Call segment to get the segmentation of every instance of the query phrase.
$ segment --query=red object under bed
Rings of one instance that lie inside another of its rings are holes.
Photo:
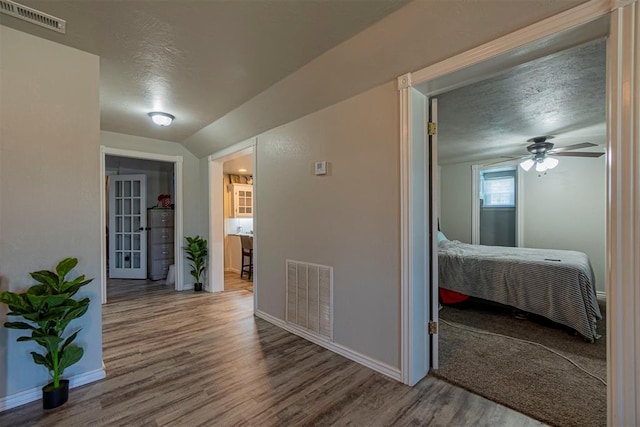
[[[439,288],[440,301],[444,304],[453,304],[462,302],[467,300],[470,296],[463,294],[450,290]]]

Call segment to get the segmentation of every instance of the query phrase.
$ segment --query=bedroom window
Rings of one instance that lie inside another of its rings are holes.
[[[516,189],[515,176],[516,172],[515,168],[503,169],[497,170],[485,170],[481,172],[480,181],[480,197],[483,201],[482,205],[485,207],[515,207],[516,199]]]

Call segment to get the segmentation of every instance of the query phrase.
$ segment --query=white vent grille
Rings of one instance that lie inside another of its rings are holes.
[[[47,14],[26,6],[22,5],[11,0],[0,0],[0,12],[14,17],[64,34],[66,31],[66,21]]]
[[[333,339],[333,306],[332,302],[333,276],[333,267],[326,266],[290,260],[286,260],[286,321],[294,324],[318,335]]]

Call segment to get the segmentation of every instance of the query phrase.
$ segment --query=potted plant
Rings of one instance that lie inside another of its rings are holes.
[[[34,363],[46,366],[53,381],[42,388],[44,409],[52,409],[65,403],[68,398],[68,380],[61,379],[64,370],[80,360],[84,352],[82,348],[72,343],[80,331],[79,329],[64,339],[65,330],[71,321],[84,315],[88,309],[90,300],[86,298],[78,301],[72,298],[81,287],[90,283],[93,279],[86,280],[83,274],[72,280],[67,280],[66,276],[78,263],[77,258],[65,258],[56,267],[55,272],[44,270],[30,273],[31,277],[40,284],[32,285],[25,293],[1,292],[0,301],[8,306],[10,310],[8,316],[21,316],[26,321],[8,322],[4,323],[5,328],[30,330],[32,334],[19,337],[17,341],[34,341],[45,349],[44,354],[31,352]]]
[[[207,245],[207,241],[199,236],[193,237],[185,237],[187,244],[184,248],[187,254],[187,258],[191,263],[192,269],[190,273],[195,278],[194,289],[196,291],[202,291],[203,285],[201,279],[202,275],[204,272],[208,252]]]

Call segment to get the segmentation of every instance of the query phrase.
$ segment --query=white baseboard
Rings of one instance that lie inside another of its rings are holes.
[[[260,318],[298,336],[345,357],[397,381],[402,381],[401,371],[397,368],[371,358],[358,352],[324,338],[310,333],[304,329],[292,324],[286,322],[273,316],[259,310],[255,310],[255,315]]]
[[[20,392],[4,397],[0,398],[0,412],[2,412],[28,403],[42,399],[42,387],[36,387],[31,389]],[[106,378],[104,363],[102,368],[76,375],[70,378],[69,379],[69,387],[74,388],[94,382]]]

